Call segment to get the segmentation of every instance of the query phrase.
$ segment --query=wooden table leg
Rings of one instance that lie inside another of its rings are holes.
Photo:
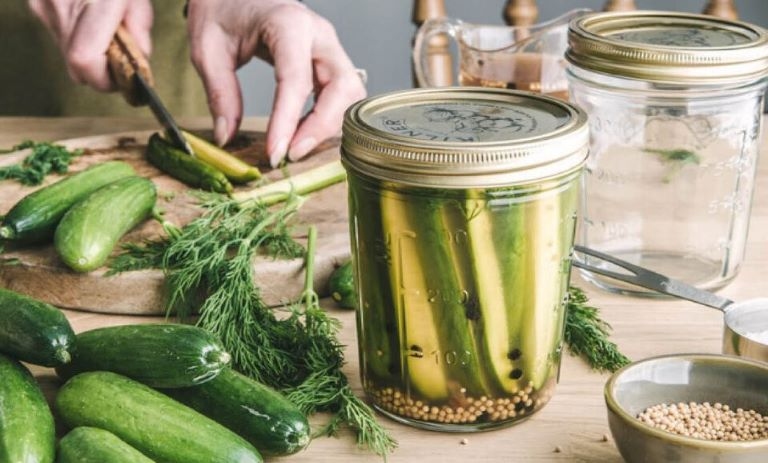
[[[709,0],[703,11],[706,14],[717,16],[722,18],[735,20],[738,19],[738,13],[735,4],[733,0]]]

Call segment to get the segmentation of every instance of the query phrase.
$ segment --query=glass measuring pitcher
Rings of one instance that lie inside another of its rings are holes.
[[[523,27],[472,24],[451,18],[438,18],[427,21],[420,27],[415,38],[413,55],[415,74],[419,87],[437,87],[437,81],[429,65],[430,47],[437,35],[445,35],[457,43],[459,63],[458,74],[454,80],[462,86],[478,86],[524,90],[545,94],[567,100],[568,95],[564,56],[567,46],[568,23],[572,19],[588,13],[588,9],[576,9],[549,21]]]

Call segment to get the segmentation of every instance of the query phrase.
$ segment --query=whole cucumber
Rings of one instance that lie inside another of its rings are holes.
[[[256,449],[239,436],[212,420],[161,393],[130,379],[114,373],[101,371],[83,373],[75,376],[66,382],[57,395],[55,403],[58,414],[68,427],[91,426],[107,430],[157,462],[168,463],[262,463],[262,458]]]
[[[75,339],[75,335],[69,322],[60,310],[48,304],[5,289],[0,289],[0,352],[10,355],[19,360],[33,364],[50,367],[67,364],[70,360]]]
[[[0,238],[25,243],[35,243],[47,241],[52,239],[57,225],[64,215],[72,206],[103,186],[125,177],[136,175],[132,167],[122,161],[111,161],[96,165],[29,194],[13,206],[0,223]]]
[[[162,390],[168,395],[218,422],[241,436],[265,454],[272,455],[288,455],[302,450],[310,442],[310,429],[306,416],[282,394],[231,369],[225,369],[214,379],[201,385],[185,388]]]
[[[150,137],[146,152],[146,157],[149,162],[172,177],[192,187],[225,194],[231,194],[233,190],[232,184],[222,172],[200,160],[176,148],[156,133]]]
[[[156,201],[156,188],[150,180],[137,176],[133,176],[113,182],[92,193],[86,198],[72,207],[64,216],[56,229],[54,239],[56,250],[64,263],[77,272],[88,272],[101,267],[105,262],[122,236],[131,229],[150,215]]]
[[[73,429],[64,436],[59,442],[57,455],[57,463],[153,463],[153,461],[127,443],[108,431],[93,427],[81,426]]]
[[[111,371],[129,377],[149,386],[171,388],[192,386],[213,379],[230,362],[230,356],[216,337],[207,331],[195,326],[169,323],[125,325],[100,328],[79,333],[76,339],[76,350],[70,363],[57,368],[57,372],[64,380],[81,372],[98,370]]]
[[[355,309],[357,305],[357,300],[354,278],[354,273],[351,260],[348,260],[335,269],[331,274],[328,280],[328,285],[331,298],[335,301],[337,306],[342,308]]]
[[[45,398],[30,372],[18,362],[0,354],[0,463],[53,463],[55,455],[55,433],[54,420]]]

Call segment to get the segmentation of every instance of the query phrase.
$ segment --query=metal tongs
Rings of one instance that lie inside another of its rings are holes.
[[[121,25],[116,32],[107,51],[108,64],[113,78],[122,92],[124,99],[133,106],[149,105],[158,122],[164,127],[171,144],[193,156],[193,151],[173,118],[153,88],[154,80],[148,61],[139,48],[131,34]]]
[[[762,361],[768,363],[768,346],[761,333],[768,333],[768,298],[757,298],[736,302],[633,264],[601,252],[577,245],[574,249],[574,258],[571,265],[584,270],[665,294],[717,309],[724,313],[724,331],[721,351],[726,354],[733,354]],[[624,273],[611,270],[605,266],[588,264],[588,259],[594,259],[616,266],[629,272]]]
[[[697,288],[693,286],[630,263],[610,255],[583,246],[575,245],[572,265],[586,271],[605,276],[664,294],[687,300],[723,311],[735,301],[731,300]],[[611,270],[605,266],[593,265],[589,263],[589,258],[597,259],[621,268],[631,273],[624,273]],[[587,259],[579,258],[586,255]]]

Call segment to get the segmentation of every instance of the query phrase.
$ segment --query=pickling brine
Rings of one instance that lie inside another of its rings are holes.
[[[360,365],[364,388],[376,408],[397,419],[417,422],[419,426],[446,430],[487,429],[525,419],[546,404],[552,395],[560,363],[564,317],[579,186],[576,172],[554,180],[509,188],[447,190],[405,187],[358,176],[349,177],[351,226],[360,300],[358,323]]]
[[[361,378],[365,392],[377,410],[398,421],[417,427],[443,431],[473,431],[496,428],[519,422],[542,408],[553,394],[559,370],[576,215],[588,139],[586,115],[576,107],[558,99],[502,89],[456,87],[451,89],[423,89],[382,95],[356,103],[346,112],[340,156],[348,174],[350,237],[357,298],[357,328]]]

